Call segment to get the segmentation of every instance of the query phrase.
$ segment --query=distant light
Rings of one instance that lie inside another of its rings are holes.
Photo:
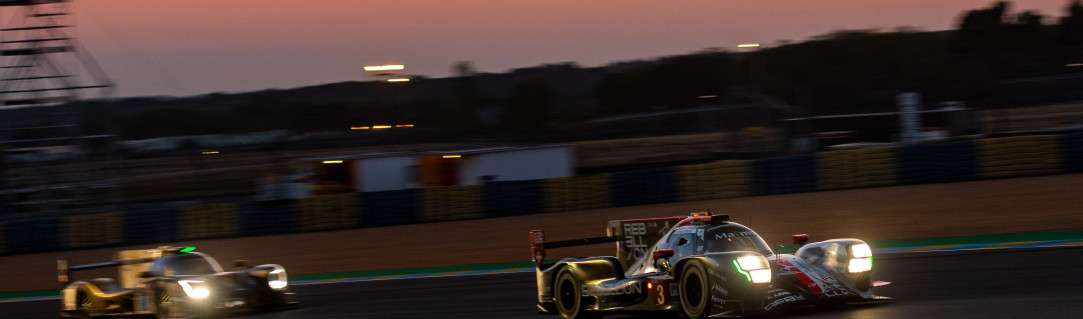
[[[388,129],[393,127],[390,125],[375,125],[371,128],[376,130],[381,129]]]
[[[371,128],[367,126],[362,126],[360,127],[352,127],[349,129],[354,130],[368,130]]]
[[[740,44],[736,47],[741,48],[756,48],[760,47],[760,44],[753,43],[750,43],[746,44]]]
[[[344,162],[341,160],[326,160],[321,162],[324,164],[340,164]]]
[[[399,125],[395,125],[396,128],[411,128],[415,126],[412,124],[401,124]]]
[[[219,151],[205,151],[200,154],[204,155],[210,155],[219,154]]]
[[[364,70],[370,72],[389,71],[404,70],[404,65],[398,64],[392,65],[369,66],[364,66]]]
[[[1071,67],[1078,67],[1083,66],[1083,63],[1070,63],[1072,64],[1067,64],[1064,66]]]
[[[408,78],[391,78],[387,80],[387,82],[396,83],[404,82],[408,82],[411,80]]]
[[[698,96],[698,98],[703,99],[717,98],[719,96],[717,95],[700,95],[702,96]]]
[[[461,155],[444,155],[443,158],[447,159],[452,158],[461,158]]]

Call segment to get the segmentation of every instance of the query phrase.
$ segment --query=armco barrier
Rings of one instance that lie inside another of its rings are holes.
[[[753,188],[753,194],[758,196],[808,192],[817,191],[817,186],[816,158],[810,154],[800,156],[769,158],[752,161],[751,177]]]
[[[482,217],[482,200],[481,187],[477,185],[471,185],[467,186],[453,186],[423,189],[421,193],[421,201],[422,205],[421,214],[421,220],[424,222],[430,222],[456,220],[478,218]]]
[[[525,180],[523,181],[508,181],[487,183],[483,185],[484,197],[484,206],[483,217],[489,218],[533,214],[537,214],[541,212],[541,184],[540,180]]]
[[[124,216],[120,213],[107,213],[102,214],[75,216],[66,217],[62,219],[62,225],[64,245],[65,248],[79,248],[112,245],[120,244],[124,242]]]
[[[585,210],[610,207],[609,182],[611,174],[594,174],[596,175],[542,179],[542,189],[543,213]]]
[[[292,209],[292,202],[289,200],[278,200],[274,201],[265,201],[251,202],[243,204],[239,207],[238,216],[238,233],[242,236],[249,236],[275,234],[282,234],[292,232],[294,227]]]
[[[363,226],[385,226],[418,223],[421,220],[418,211],[418,206],[417,204],[420,200],[420,195],[418,189],[401,190],[360,193],[359,213],[360,221]]]
[[[207,238],[237,236],[237,209],[235,205],[231,204],[219,204],[217,205],[211,205],[191,207],[186,207],[181,209],[179,218],[180,224],[180,239],[187,240]]]
[[[176,209],[168,207],[163,208],[143,209],[135,210],[124,212],[124,236],[126,244],[162,243],[162,244],[174,241],[179,238],[178,226],[178,213]]]
[[[1083,133],[1073,133],[1069,134],[1061,135],[1060,145],[1061,143],[1062,172],[1069,173],[1074,173],[1083,172]]]
[[[728,160],[702,164],[680,166],[676,169],[678,177],[678,188],[682,201],[693,201],[747,196],[750,188],[749,171],[749,161]]]
[[[358,226],[357,202],[357,195],[351,193],[326,195],[295,200],[295,218],[294,223],[300,231],[312,231],[336,229],[350,228]]]
[[[890,147],[853,150],[831,151],[817,154],[818,175],[819,189],[828,190],[852,188],[886,186],[895,184],[895,147]]]
[[[57,250],[63,248],[60,244],[61,234],[61,227],[59,219],[55,218],[26,220],[10,222],[7,224],[8,248],[8,253],[31,253]]]
[[[673,167],[630,171],[612,173],[610,183],[610,203],[615,207],[642,205],[673,202],[679,200]]]

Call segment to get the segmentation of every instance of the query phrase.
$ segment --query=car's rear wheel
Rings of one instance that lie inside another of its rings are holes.
[[[591,318],[597,318],[597,315],[587,312],[583,303],[583,298],[580,293],[581,282],[570,267],[563,267],[557,274],[555,282],[553,287],[554,299],[558,313],[564,318],[572,319]]]
[[[78,290],[76,298],[76,310],[73,314],[75,318],[82,319],[86,319],[91,318],[92,301],[88,294],[82,290]]]
[[[701,262],[696,260],[691,260],[682,266],[680,274],[680,296],[683,312],[687,318],[694,319],[698,319],[707,318],[710,309],[709,300],[710,293],[705,268]]]

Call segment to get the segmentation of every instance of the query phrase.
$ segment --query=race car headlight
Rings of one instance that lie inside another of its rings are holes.
[[[872,256],[872,252],[870,247],[866,244],[851,245],[851,254],[853,258],[867,258]]]
[[[769,283],[771,280],[771,271],[767,260],[762,256],[744,256],[736,259],[733,262],[738,272],[746,277],[750,281],[754,283]]]
[[[210,291],[206,285],[205,281],[197,280],[179,280],[178,283],[189,298],[202,299],[206,298],[210,295]]]
[[[273,289],[285,289],[288,285],[288,278],[285,269],[280,267],[276,267],[275,269],[268,273],[267,280],[269,286]]]
[[[848,269],[850,273],[858,273],[872,270],[872,257],[869,258],[854,258],[849,261]]]
[[[848,264],[848,269],[850,273],[858,273],[872,270],[872,252],[870,247],[866,244],[863,243],[850,246],[851,252],[851,258]]]

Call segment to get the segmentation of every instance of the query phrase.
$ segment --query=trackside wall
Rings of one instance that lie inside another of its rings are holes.
[[[325,195],[312,198],[196,206],[172,206],[104,212],[63,217],[17,220],[0,224],[0,254],[19,254],[116,245],[153,244],[198,239],[278,234],[523,215],[638,205],[900,185],[953,182],[1083,172],[1083,132],[1060,135],[1035,135],[826,152],[816,154],[742,161],[737,160],[602,174],[534,180],[489,182],[475,185]]]

